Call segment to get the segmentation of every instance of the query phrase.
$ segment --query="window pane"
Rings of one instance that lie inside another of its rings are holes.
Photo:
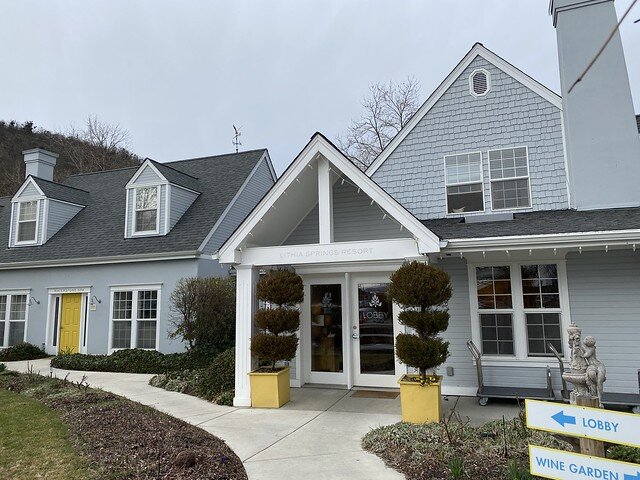
[[[10,311],[9,320],[20,320],[24,321],[26,318],[26,309],[27,299],[26,295],[12,295],[10,303]]]
[[[34,241],[36,237],[36,221],[30,221],[26,222],[18,222],[18,242]]]
[[[36,220],[37,210],[37,201],[30,201],[28,202],[24,202],[20,203],[19,210],[19,220],[22,221]]]
[[[480,319],[481,323],[482,347],[483,354],[502,355],[513,355],[513,341],[512,318],[511,314],[481,314]]]
[[[158,189],[155,187],[148,187],[144,188],[138,188],[136,191],[136,210],[157,209],[157,193]]]
[[[548,343],[551,342],[558,352],[562,355],[562,343],[560,323],[560,313],[527,313],[526,316],[529,356],[551,356],[552,352],[548,347]]]
[[[2,320],[6,319],[7,295],[3,295],[5,296],[0,296],[0,320]]]
[[[480,181],[482,176],[481,172],[482,168],[481,154],[477,152],[475,153],[447,156],[445,157],[446,173],[446,184],[451,185],[460,183],[475,182]]]
[[[24,342],[25,325],[25,321],[18,321],[14,322],[9,322],[9,331],[8,346],[13,346]]]
[[[155,231],[157,223],[157,210],[145,210],[136,212],[135,232],[151,231]]]
[[[113,320],[122,319],[132,319],[132,296],[133,292],[129,291],[123,291],[121,292],[114,292],[113,309]]]
[[[152,321],[137,321],[137,348],[150,349],[156,349],[156,323],[158,323],[154,320]]]
[[[557,266],[554,264],[544,264],[540,265],[521,265],[523,296],[524,308],[560,308],[559,291],[559,285],[557,275]]]
[[[508,309],[512,308],[512,301],[510,277],[510,269],[506,266],[497,266],[495,267],[480,267],[476,268],[478,303],[480,309]]]
[[[484,208],[484,202],[481,184],[447,187],[447,197],[448,213],[460,213],[482,211]],[[460,191],[461,190],[469,190],[468,192]]]
[[[157,318],[157,298],[158,292],[155,290],[148,291],[138,291],[138,304],[137,315],[138,319],[153,319]]]
[[[521,208],[530,206],[529,193],[529,184],[527,179],[522,179],[518,180],[512,180],[496,181],[491,183],[492,199],[493,203],[492,205],[494,210],[509,208]]]
[[[112,348],[131,348],[131,321],[113,321]]]
[[[2,347],[4,346],[4,342],[5,324],[7,322],[1,321],[0,321],[0,347]]]

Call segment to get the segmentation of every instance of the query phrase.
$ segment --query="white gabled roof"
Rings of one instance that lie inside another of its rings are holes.
[[[480,43],[476,43],[465,56],[417,111],[402,130],[397,134],[368,168],[365,173],[370,176],[374,174],[390,155],[431,109],[463,72],[477,57],[481,57],[519,82],[558,108],[562,110],[562,101],[560,96],[497,55],[485,47]]]
[[[316,133],[305,147],[265,196],[254,209],[220,248],[218,252],[218,257],[221,263],[237,263],[236,250],[242,246],[253,230],[271,209],[275,203],[309,166],[314,161],[320,156],[324,157],[355,185],[359,188],[392,217],[412,234],[418,243],[420,253],[430,253],[440,251],[440,239],[399,203],[349,160],[328,140],[321,133]]]

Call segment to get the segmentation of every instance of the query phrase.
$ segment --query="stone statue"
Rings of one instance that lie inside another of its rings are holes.
[[[569,339],[569,345],[571,357],[570,367],[571,371],[563,373],[563,379],[573,384],[575,389],[571,392],[570,401],[575,405],[577,397],[597,397],[601,406],[604,381],[606,380],[606,370],[604,364],[596,357],[596,342],[594,337],[588,335],[582,343],[581,339],[581,330],[576,324],[571,324],[568,329]]]

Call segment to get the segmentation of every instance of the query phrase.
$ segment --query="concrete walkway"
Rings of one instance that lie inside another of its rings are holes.
[[[84,377],[88,384],[152,407],[197,426],[225,441],[242,460],[250,480],[327,479],[403,479],[402,475],[386,466],[378,457],[361,450],[361,439],[370,429],[400,421],[400,399],[379,399],[351,397],[351,391],[319,388],[293,388],[291,402],[277,410],[238,408],[215,405],[198,398],[149,386],[148,382],[152,375],[97,372],[69,371],[54,369],[53,374],[60,378],[67,376],[69,380],[79,381]],[[445,411],[456,405],[456,410],[475,423],[482,423],[491,419],[517,415],[517,406],[501,404],[478,407],[474,398],[448,397],[443,404]],[[50,375],[49,359],[26,362],[6,362],[7,368],[25,372],[31,367],[35,373]]]

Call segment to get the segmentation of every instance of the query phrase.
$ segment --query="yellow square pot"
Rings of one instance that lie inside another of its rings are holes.
[[[290,369],[287,367],[277,372],[264,372],[259,370],[249,373],[250,378],[251,398],[252,407],[263,408],[279,408],[290,401]]]
[[[437,381],[423,385],[418,382],[409,380],[420,377],[417,375],[404,375],[398,383],[400,384],[401,399],[402,421],[417,424],[426,423],[439,422],[441,417],[441,383],[442,377],[437,377]]]

